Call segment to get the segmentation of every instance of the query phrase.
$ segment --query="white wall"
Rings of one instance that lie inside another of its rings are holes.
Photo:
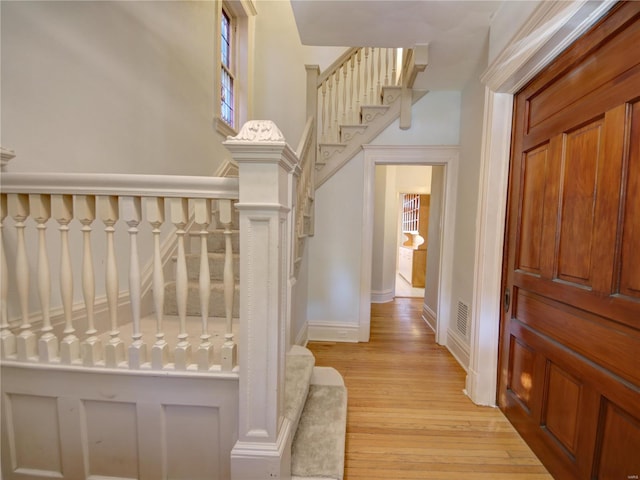
[[[17,152],[7,171],[98,172],[211,175],[230,154],[220,143],[226,139],[214,129],[213,114],[218,95],[213,87],[215,67],[214,40],[218,32],[214,14],[215,2],[165,1],[45,2],[4,2],[0,4],[2,25],[1,144]],[[289,2],[255,2],[257,8],[253,78],[255,118],[274,119],[292,146],[296,148],[305,120],[305,63],[317,63],[326,68],[345,48],[303,47],[299,40]],[[53,241],[49,254],[52,264],[52,278],[57,278],[57,235],[55,221],[49,224]],[[302,278],[296,290],[297,314],[305,310],[306,284]],[[127,290],[127,257],[119,260],[120,290]],[[94,223],[94,251],[100,251],[104,234],[100,221]],[[104,290],[99,264],[96,271],[98,296]],[[117,231],[118,243],[126,250],[126,234]],[[32,310],[39,309],[35,290],[32,294]],[[53,291],[52,305],[59,304],[59,294]],[[81,288],[75,288],[75,300],[81,301]],[[79,239],[71,238],[74,251],[79,247]],[[300,325],[294,324],[294,335]]]
[[[305,64],[319,64],[322,69],[331,64],[346,49],[337,47],[308,47],[301,45],[290,2],[286,1],[256,1],[257,16],[255,37],[254,96],[254,119],[269,119],[275,122],[290,145],[295,149],[299,143],[306,121],[306,75]]]
[[[316,191],[316,233],[309,245],[309,264],[308,317],[310,328],[315,324],[335,326],[335,339],[340,341],[345,330],[348,337],[352,332],[347,326],[356,328],[355,337],[356,341],[361,285],[361,261],[363,196],[364,154],[360,153]],[[400,130],[397,121],[393,123],[374,140],[373,144],[398,145],[457,145],[459,140],[461,93],[453,91],[443,91],[429,93],[414,105],[412,127],[408,130]]]
[[[16,150],[16,156],[6,170],[13,172],[141,173],[183,175],[211,175],[229,154],[221,143],[223,139],[213,128],[213,111],[219,96],[213,90],[216,26],[213,21],[215,4],[211,2],[5,2],[1,2],[1,98],[2,146]],[[99,220],[93,223],[93,248],[96,259],[96,293],[98,298],[104,293],[104,226]],[[122,293],[128,290],[128,239],[121,220],[116,231],[116,246],[124,254],[118,257],[119,288]],[[49,220],[51,279],[59,279],[59,238],[56,221]],[[139,241],[142,266],[149,261],[150,226],[143,221]],[[82,303],[82,290],[79,286],[80,256],[73,255],[75,301]],[[71,252],[81,251],[80,232],[71,231]],[[58,282],[54,280],[51,301],[52,308],[60,305]],[[32,281],[31,312],[41,309]],[[36,258],[30,259],[31,278],[35,278]],[[29,243],[29,251],[36,251],[34,233]],[[11,316],[17,315],[16,305],[12,305]],[[165,232],[172,227],[167,217]]]
[[[427,267],[425,281],[425,289],[424,306],[430,310],[432,316],[435,317],[438,310],[438,300],[440,269],[440,261],[443,205],[445,180],[444,176],[445,172],[445,168],[441,166],[432,167],[430,205],[428,235],[427,248],[428,253],[427,258]],[[437,329],[435,323],[430,323],[433,329]]]
[[[487,65],[491,63],[501,52],[539,4],[542,0],[520,0],[518,1],[504,1],[494,14],[491,21],[490,34],[490,44]]]
[[[410,129],[404,130],[399,129],[399,120],[396,120],[370,143],[374,145],[456,145],[458,141],[460,114],[460,92],[454,91],[434,91],[428,93],[412,106],[412,123]]]
[[[329,179],[316,193],[315,235],[310,239],[309,246],[308,323],[332,323],[357,325],[359,316],[360,277],[363,211],[362,207],[363,191],[363,153],[359,153],[336,174]]]
[[[373,232],[371,284],[371,294],[373,302],[382,302],[387,301],[393,294],[393,286],[385,284],[384,279],[384,266],[389,262],[383,255],[385,244],[388,242],[395,244],[395,235],[387,238],[385,234],[386,232],[387,215],[391,219],[393,216],[391,211],[395,205],[395,201],[392,195],[393,189],[389,189],[389,197],[387,196],[389,179],[390,175],[395,174],[394,170],[385,165],[377,165],[375,169],[374,215]]]
[[[475,250],[476,220],[479,182],[484,104],[484,85],[478,80],[486,65],[488,38],[483,57],[476,67],[474,73],[465,86],[462,93],[462,99],[460,133],[460,154],[457,189],[453,268],[451,308],[452,316],[456,316],[458,299],[471,306],[473,295],[473,286]],[[449,324],[448,346],[464,368],[468,366],[470,324],[464,337],[457,334],[455,321]]]
[[[2,2],[2,145],[17,151],[8,171],[99,172],[210,175],[228,154],[212,124],[214,102],[218,100],[213,89],[215,26],[212,21],[215,6],[213,2]]]

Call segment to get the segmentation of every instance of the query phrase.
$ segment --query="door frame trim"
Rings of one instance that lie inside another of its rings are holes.
[[[512,120],[514,94],[551,62],[570,44],[604,16],[616,2],[612,0],[598,2],[590,0],[579,0],[568,2],[541,2],[528,19],[483,74],[481,80],[485,85],[485,104],[478,203],[471,330],[470,359],[465,388],[467,394],[475,404],[496,406],[498,370],[498,350],[502,292],[501,281]]]
[[[438,294],[436,342],[446,346],[451,302],[453,255],[453,242],[445,243],[443,239],[453,239],[454,234],[459,150],[459,146],[435,146],[363,145],[364,153],[363,236],[361,263],[360,307],[359,312],[359,341],[368,342],[370,333],[371,289],[374,211],[375,165],[410,165],[443,166],[445,169],[442,222],[439,281]]]

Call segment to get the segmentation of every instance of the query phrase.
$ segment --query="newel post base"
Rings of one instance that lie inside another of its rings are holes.
[[[225,143],[239,167],[239,201],[236,206],[240,217],[240,336],[238,343],[239,385],[239,411],[238,440],[231,453],[231,471],[233,480],[283,479],[290,478],[292,429],[290,424],[284,417],[284,374],[286,347],[286,324],[287,306],[290,301],[287,286],[292,201],[291,188],[291,177],[298,164],[298,159],[274,123],[269,121],[251,121],[244,125],[238,136],[228,139]]]

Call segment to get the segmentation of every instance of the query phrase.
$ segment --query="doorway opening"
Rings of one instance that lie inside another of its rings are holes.
[[[394,191],[394,202],[387,202],[375,195],[376,189],[385,190],[385,183],[392,183],[391,175],[376,175],[377,166],[413,168],[418,167],[431,167],[431,173],[439,176],[438,186],[440,199],[434,208],[434,196],[430,189],[434,184],[430,180],[413,186],[424,189],[422,193],[431,195],[430,212],[439,211],[438,221],[429,220],[429,229],[436,228],[435,232],[428,234],[430,239],[439,241],[437,247],[427,255],[425,277],[425,292],[423,296],[423,318],[435,330],[437,343],[445,346],[451,306],[451,284],[453,257],[452,252],[452,242],[443,242],[443,238],[452,238],[455,219],[455,194],[459,151],[457,146],[383,146],[365,145],[365,164],[363,232],[361,296],[359,322],[359,341],[369,341],[371,303],[390,301],[396,296],[395,282],[399,241],[399,209],[400,193],[406,193],[406,187]],[[391,216],[395,228],[385,229],[384,216]],[[380,214],[383,219],[376,222],[375,217]],[[380,280],[374,286],[374,279]]]

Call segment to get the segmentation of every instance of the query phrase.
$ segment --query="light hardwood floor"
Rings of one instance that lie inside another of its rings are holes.
[[[372,305],[370,342],[357,344],[318,342],[310,342],[308,347],[316,356],[316,365],[334,367],[343,375],[348,391],[348,408],[345,468],[345,480],[378,479],[396,480],[409,479],[444,479],[537,480],[552,478],[498,409],[475,406],[463,393],[465,372],[444,347],[435,344],[433,333],[421,318],[422,299],[398,298],[394,302]]]

